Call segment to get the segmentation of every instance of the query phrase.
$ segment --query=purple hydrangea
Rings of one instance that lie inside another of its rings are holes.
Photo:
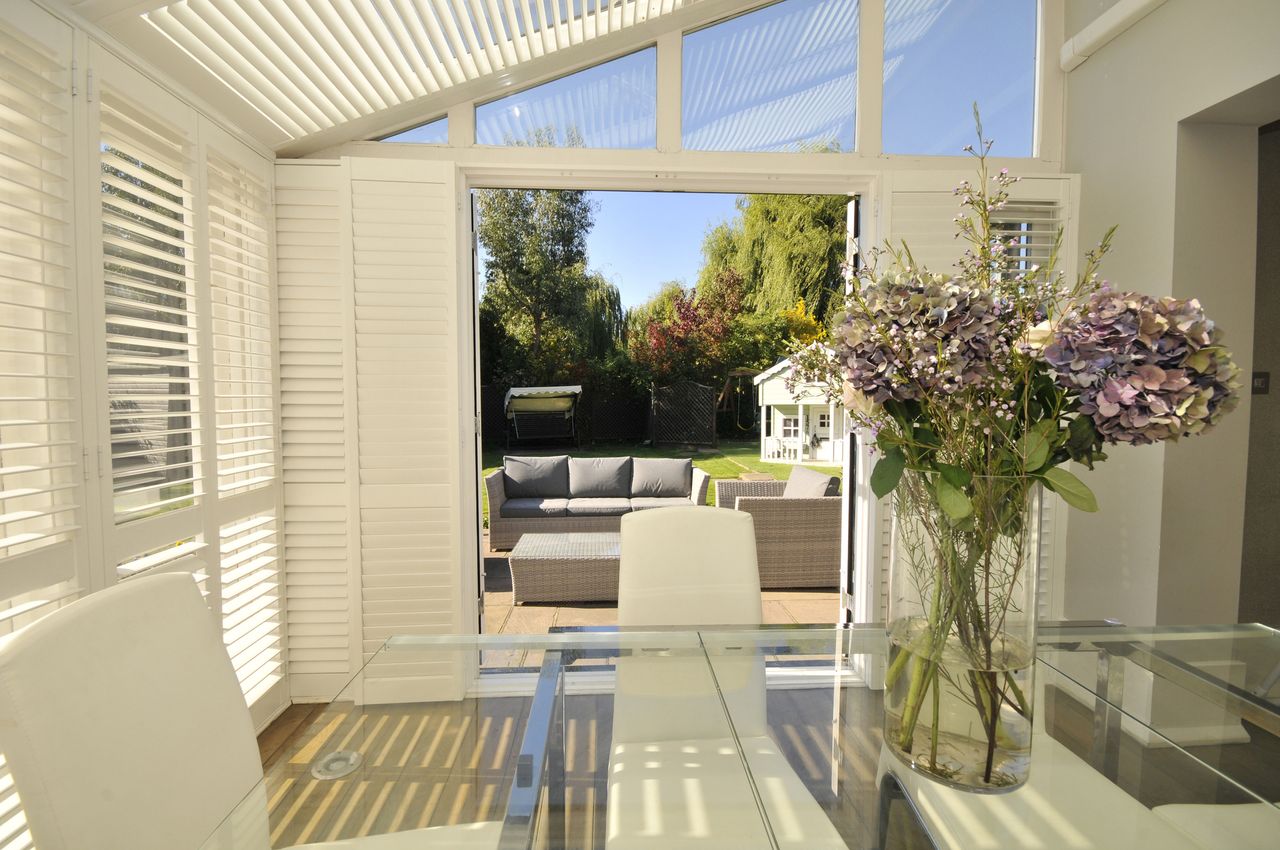
[[[991,291],[940,275],[908,270],[889,274],[861,286],[860,298],[836,324],[833,338],[838,361],[848,385],[878,403],[919,399],[931,393],[951,394],[980,384],[999,372],[1019,331],[1009,322],[1013,318]]]
[[[1103,440],[1112,443],[1147,444],[1205,432],[1237,405],[1237,367],[1221,343],[1221,331],[1206,317],[1197,299],[1156,298],[1136,293],[1117,293],[1104,289],[1094,294],[1075,318],[1062,324],[1044,350],[1043,357],[1056,374],[1059,385],[1079,393],[1080,413],[1090,416]]]

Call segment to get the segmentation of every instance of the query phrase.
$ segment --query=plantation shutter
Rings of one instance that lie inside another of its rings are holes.
[[[966,245],[955,237],[959,201],[952,189],[963,179],[973,179],[973,174],[935,174],[903,173],[887,178],[888,212],[882,224],[894,248],[906,241],[916,262],[934,272],[955,274],[955,264]],[[992,213],[992,220],[1007,240],[1018,242],[1009,253],[1018,260],[1018,268],[1048,267],[1060,229],[1064,232],[1057,266],[1070,279],[1075,273],[1075,245],[1069,204],[1075,189],[1074,178],[1066,174],[1048,177],[1030,176],[1010,187],[1010,197],[1005,207]],[[1065,530],[1069,510],[1057,495],[1047,492],[1043,501],[1039,546],[1041,569],[1037,603],[1040,618],[1057,619],[1062,616],[1060,587],[1065,556]],[[888,598],[887,575],[892,516],[891,504],[886,499],[881,506],[883,548],[878,569],[885,606]]]
[[[75,316],[72,271],[70,28],[35,8],[7,9],[5,25],[0,31],[0,597],[9,597],[72,578],[76,567],[75,538],[81,519],[82,482],[77,407]]]
[[[287,701],[284,684],[285,634],[277,520],[278,503],[274,335],[275,311],[271,277],[272,164],[217,129],[204,125],[201,132],[208,255],[209,318],[214,408],[210,442],[214,445],[217,495],[213,508],[218,525],[219,603],[226,646],[243,692],[257,723],[267,722]]]
[[[107,379],[111,450],[112,511],[117,525],[195,506],[203,495],[198,428],[199,409],[194,239],[194,185],[188,133],[108,85],[103,87],[100,106],[100,169]]]
[[[269,486],[275,478],[274,391],[272,348],[272,297],[269,274],[269,190],[258,175],[213,151],[207,156],[206,168],[215,394],[215,438],[217,457],[218,495],[222,498]]]
[[[283,653],[275,513],[270,512],[225,524],[219,533],[221,603],[224,640],[248,704],[252,706],[283,678]]]
[[[462,504],[460,411],[473,409],[462,401],[459,372],[459,289],[456,236],[457,206],[452,168],[444,164],[351,159],[351,215],[358,444],[363,652],[367,659],[389,635],[400,633],[446,633],[459,631],[464,570],[475,570],[475,532],[464,533]],[[454,664],[440,663],[380,672],[387,678],[365,682],[369,699],[411,699],[455,690],[459,671]],[[473,436],[468,435],[467,458],[471,458]]]
[[[343,214],[339,181],[346,181],[346,170],[331,163],[277,163],[276,168],[276,235],[281,399],[282,470],[284,493],[283,535],[290,690],[294,697],[330,698],[359,665],[358,614],[358,554],[358,501],[353,493],[355,454],[347,437],[347,399],[344,393],[344,364],[351,351],[346,339],[349,266],[342,248]]]

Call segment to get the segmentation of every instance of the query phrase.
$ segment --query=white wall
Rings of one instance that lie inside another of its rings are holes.
[[[1256,170],[1256,132],[1251,156],[1241,127],[1179,129],[1180,121],[1280,74],[1280,55],[1274,36],[1280,29],[1280,2],[1255,0],[1208,3],[1197,0],[1169,0],[1068,74],[1065,125],[1065,167],[1082,175],[1081,246],[1094,244],[1110,224],[1119,224],[1116,247],[1103,272],[1118,287],[1158,294],[1197,295],[1224,327],[1246,375],[1249,370],[1256,207],[1249,176]],[[1133,623],[1235,620],[1233,589],[1238,586],[1248,421],[1247,400],[1215,433],[1171,447],[1120,448],[1086,480],[1096,490],[1102,509],[1097,515],[1073,515],[1068,538],[1067,617],[1111,616]]]

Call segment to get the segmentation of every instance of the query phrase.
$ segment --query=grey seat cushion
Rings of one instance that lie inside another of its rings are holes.
[[[626,499],[631,495],[632,459],[628,457],[604,457],[600,458],[570,458],[568,462],[570,498],[599,498]]]
[[[507,498],[556,498],[567,499],[569,495],[569,459],[567,455],[542,457],[520,456],[509,456],[504,458],[504,492]]]
[[[836,476],[830,475],[801,466],[794,466],[784,489],[783,498],[815,498],[838,495],[840,479]]]
[[[626,498],[572,498],[568,501],[567,516],[618,516],[631,512],[630,500]]]
[[[692,505],[690,498],[664,497],[634,497],[630,500],[631,510],[636,511],[653,508],[670,507],[688,507]]]
[[[561,517],[566,516],[569,500],[562,498],[549,498],[521,497],[513,499],[508,499],[502,504],[501,513],[502,518],[528,518]]]
[[[688,459],[634,458],[632,465],[631,497],[654,498],[689,497],[692,486],[692,461]]]

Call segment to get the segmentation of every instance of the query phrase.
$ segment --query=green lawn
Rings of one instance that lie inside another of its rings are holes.
[[[509,451],[498,448],[486,448],[482,456],[483,469],[482,477],[499,468],[504,454],[543,455],[569,454],[578,457],[611,457],[616,456],[693,458],[693,465],[708,473],[712,480],[708,488],[707,503],[715,505],[715,479],[737,479],[744,471],[768,473],[778,480],[786,480],[791,475],[792,465],[762,462],[759,458],[759,442],[722,442],[719,448],[693,452],[637,446],[629,444],[600,444],[587,448],[513,449]],[[814,469],[837,475],[841,474],[841,467],[804,464]],[[489,513],[487,492],[481,484],[484,519],[487,526]]]

